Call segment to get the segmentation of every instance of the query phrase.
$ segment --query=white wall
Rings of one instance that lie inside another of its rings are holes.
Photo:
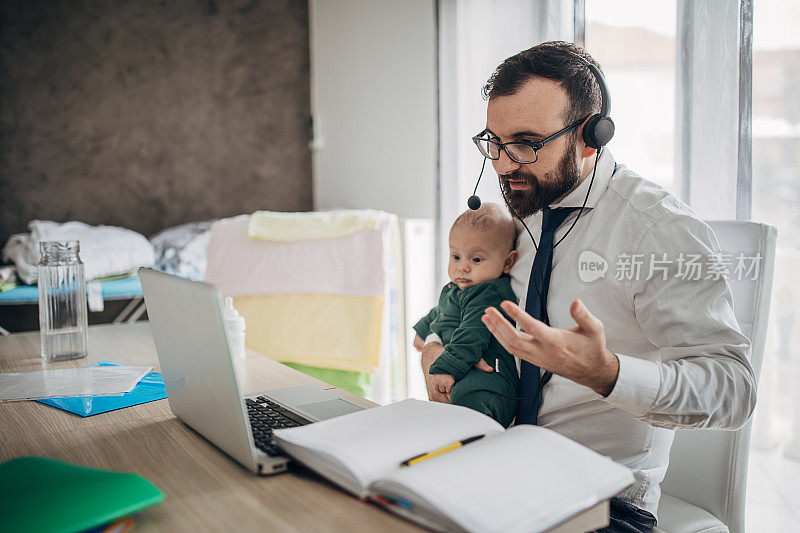
[[[313,163],[314,208],[371,208],[392,212],[403,218],[434,218],[436,206],[437,125],[436,104],[436,32],[434,0],[310,0],[310,39],[312,112],[314,120]]]

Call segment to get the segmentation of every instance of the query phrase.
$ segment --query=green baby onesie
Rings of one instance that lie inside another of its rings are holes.
[[[501,311],[500,304],[503,300],[517,301],[510,284],[510,276],[504,275],[499,278],[460,290],[455,283],[448,283],[442,290],[437,307],[415,324],[414,329],[423,340],[431,333],[435,333],[442,339],[445,349],[430,368],[430,374],[449,374],[454,376],[456,382],[451,391],[451,403],[468,407],[488,415],[508,428],[517,412],[517,398],[519,391],[519,376],[514,358],[495,338],[481,320],[486,308],[492,306]],[[495,369],[494,373],[486,373],[472,367],[482,358]]]

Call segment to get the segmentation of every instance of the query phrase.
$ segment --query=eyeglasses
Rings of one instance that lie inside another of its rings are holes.
[[[503,143],[496,142],[486,137],[488,130],[484,130],[472,138],[482,155],[487,158],[493,160],[498,160],[500,155],[501,150],[505,151],[509,158],[517,163],[524,164],[535,163],[538,159],[538,151],[551,142],[568,132],[572,131],[578,127],[584,122],[585,118],[575,122],[553,134],[539,141],[518,141]]]

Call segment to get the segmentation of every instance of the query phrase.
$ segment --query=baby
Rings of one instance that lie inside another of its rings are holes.
[[[514,357],[505,350],[481,321],[485,309],[490,306],[500,309],[499,304],[505,300],[518,302],[511,288],[509,273],[518,256],[515,246],[516,240],[516,228],[510,215],[497,204],[488,203],[475,210],[469,210],[460,215],[453,224],[449,237],[450,254],[448,272],[451,281],[443,288],[437,306],[413,327],[417,334],[413,345],[419,350],[428,342],[441,340],[444,350],[431,366],[429,371],[433,378],[437,392],[450,394],[450,403],[468,407],[488,415],[508,428],[516,414],[519,379]],[[496,370],[491,374],[472,367],[482,358]]]

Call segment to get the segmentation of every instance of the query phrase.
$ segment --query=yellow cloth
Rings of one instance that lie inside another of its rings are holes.
[[[327,239],[345,236],[360,231],[380,231],[387,214],[382,212],[373,210],[339,210],[335,211],[309,212],[305,213],[293,213],[265,211],[257,211],[250,216],[248,227],[248,237],[255,239],[282,242]]]
[[[246,347],[278,361],[300,363],[306,365],[360,372],[376,372],[379,366],[382,316],[385,298],[376,296],[350,296],[316,293],[287,293],[268,295],[245,296],[234,298],[235,308],[246,319]]]

